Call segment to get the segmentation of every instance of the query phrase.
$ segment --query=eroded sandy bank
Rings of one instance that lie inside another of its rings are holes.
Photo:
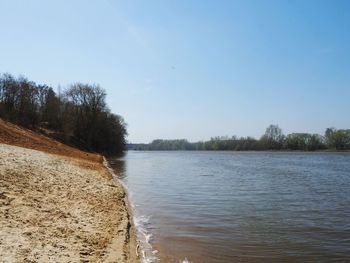
[[[135,238],[130,229],[130,222],[129,215],[125,201],[125,193],[121,185],[114,181],[107,169],[101,164],[96,162],[64,157],[4,144],[0,144],[0,262],[137,262],[135,250]]]

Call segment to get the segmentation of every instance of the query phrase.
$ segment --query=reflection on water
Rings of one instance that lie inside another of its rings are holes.
[[[151,242],[162,262],[180,262],[186,258],[190,261],[199,262],[335,262],[350,260],[350,154],[326,153],[259,153],[249,152],[245,153],[213,152],[130,152],[123,159],[125,163],[119,160],[113,160],[118,164],[123,163],[120,173],[120,177],[127,186],[138,217],[148,219],[144,227],[153,235]]]
[[[127,176],[126,171],[126,164],[124,159],[107,159],[109,166],[113,169],[115,173],[118,177],[118,178],[122,180],[123,179]]]

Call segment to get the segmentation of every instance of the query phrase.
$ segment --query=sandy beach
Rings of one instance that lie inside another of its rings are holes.
[[[0,262],[137,262],[135,237],[132,227],[124,190],[120,184],[114,180],[107,168],[100,162],[57,155],[35,150],[0,143]]]

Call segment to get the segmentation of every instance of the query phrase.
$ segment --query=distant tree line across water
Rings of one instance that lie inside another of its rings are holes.
[[[2,74],[0,77],[0,117],[5,120],[33,130],[40,131],[54,138],[66,143],[88,151],[101,153],[111,155],[118,155],[123,153],[125,149],[127,132],[125,122],[121,116],[111,113],[107,106],[105,101],[106,93],[100,86],[78,83],[72,85],[61,94],[56,94],[52,88],[46,85],[39,85],[22,77],[16,78],[9,74]]]
[[[266,130],[265,134],[259,139],[257,139],[250,137],[243,137],[239,138],[235,136],[229,137],[214,137],[207,141],[191,143],[184,139],[176,140],[155,140],[148,144],[134,144],[130,145],[129,149],[138,150],[186,150],[231,151],[246,151],[251,150],[255,151],[278,150],[295,150],[306,151],[329,150],[350,150],[350,129],[343,129],[327,128],[324,135],[303,133],[295,133],[284,135],[278,125],[270,125]]]

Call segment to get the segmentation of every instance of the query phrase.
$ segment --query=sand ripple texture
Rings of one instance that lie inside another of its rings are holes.
[[[136,258],[129,252],[134,249],[130,241],[130,223],[128,210],[124,199],[125,193],[121,185],[115,181],[104,166],[100,163],[48,154],[38,151],[8,145],[0,144],[0,262],[136,262]]]

